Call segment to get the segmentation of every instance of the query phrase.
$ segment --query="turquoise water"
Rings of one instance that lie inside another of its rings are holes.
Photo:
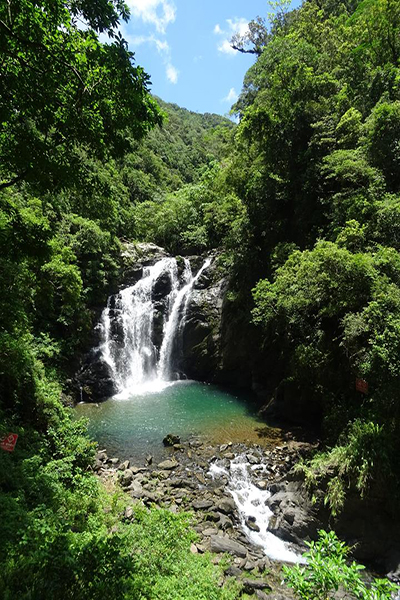
[[[89,417],[89,433],[101,446],[107,449],[109,456],[117,456],[121,458],[140,458],[149,453],[155,455],[163,453],[162,439],[169,433],[177,434],[184,440],[194,435],[199,435],[213,442],[220,443],[246,441],[254,441],[258,436],[257,431],[263,424],[257,419],[249,401],[249,397],[230,393],[216,386],[190,381],[178,381],[158,391],[150,391],[121,398],[115,397],[101,404],[80,404],[75,408],[77,416]]]

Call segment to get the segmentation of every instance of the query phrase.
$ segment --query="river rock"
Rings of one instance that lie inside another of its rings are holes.
[[[260,490],[264,491],[266,490],[268,486],[268,482],[265,480],[260,480],[255,482],[256,488],[257,486]]]
[[[134,514],[133,507],[131,506],[127,506],[125,510],[124,516],[126,520],[131,520]]]
[[[196,510],[206,510],[212,507],[214,503],[210,500],[200,500],[192,503],[192,507]]]
[[[157,465],[159,469],[164,470],[172,470],[178,467],[179,465],[179,463],[175,460],[171,460],[169,459],[162,462]]]
[[[247,555],[247,551],[246,547],[239,543],[230,539],[231,538],[224,537],[217,535],[211,536],[211,551],[218,553],[229,553],[235,556],[245,558]]]
[[[260,528],[256,523],[254,519],[248,518],[246,521],[246,526],[251,530],[255,532],[260,532]]]
[[[266,589],[271,590],[271,588],[268,582],[264,580],[256,580],[245,578],[242,581],[243,587],[245,592],[250,594],[254,592],[256,590],[264,590]]]
[[[210,536],[217,535],[218,532],[217,529],[213,528],[207,528],[202,531],[202,535],[205,536],[209,537]]]
[[[177,435],[169,433],[163,438],[163,442],[164,446],[173,446],[176,444],[180,444],[181,438]]]
[[[229,577],[240,577],[242,573],[241,569],[233,565],[229,566],[224,572],[225,575]]]
[[[230,518],[224,514],[220,513],[220,518],[218,524],[219,528],[225,531],[229,529],[233,528],[233,524]]]
[[[126,469],[120,473],[120,481],[122,486],[125,487],[130,485],[133,479],[133,473],[131,469]]]
[[[233,498],[226,497],[219,501],[217,505],[217,509],[221,512],[225,514],[230,514],[235,512],[236,508],[235,502],[234,502]]]

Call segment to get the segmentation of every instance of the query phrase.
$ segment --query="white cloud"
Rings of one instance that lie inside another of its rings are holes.
[[[231,104],[235,103],[238,99],[238,95],[235,89],[233,88],[231,88],[226,97],[222,99],[222,102],[227,102]]]
[[[164,34],[168,25],[174,22],[176,17],[176,8],[171,0],[126,0],[131,12],[132,17],[141,19],[145,22],[155,25],[158,32]]]
[[[229,55],[233,55],[237,53],[236,52],[232,47],[229,40],[225,39],[218,46],[218,51],[225,54]]]
[[[148,36],[138,36],[134,37],[126,36],[128,43],[133,47],[141,45],[146,43],[153,44],[156,48],[158,52],[161,56],[166,69],[166,77],[170,83],[176,84],[178,80],[179,72],[173,65],[171,61],[171,50],[169,45],[166,40],[162,40],[152,35]]]
[[[167,77],[171,84],[176,84],[178,80],[179,71],[171,64],[168,64],[166,67],[166,73]]]
[[[217,47],[219,52],[231,56],[235,55],[237,53],[231,46],[230,40],[234,34],[238,34],[242,36],[248,32],[248,23],[247,19],[243,18],[237,18],[233,19],[227,19],[226,22],[227,26],[223,29],[221,28],[219,24],[215,25],[214,30],[214,34],[223,37]]]
[[[236,18],[235,20],[229,19],[227,21],[229,28],[232,33],[232,34],[237,33],[238,33],[243,36],[244,35],[248,32],[248,23],[247,19],[243,18]]]

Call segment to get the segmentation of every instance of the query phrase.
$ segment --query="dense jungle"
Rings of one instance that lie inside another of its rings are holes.
[[[290,422],[311,428],[319,440],[318,449],[296,466],[311,494],[322,486],[332,524],[351,500],[361,507],[379,492],[381,505],[397,528],[400,496],[400,72],[400,3],[396,0],[305,0],[298,10],[278,2],[270,17],[254,15],[247,34],[231,40],[237,51],[255,54],[255,63],[246,73],[241,94],[232,108],[233,120],[214,114],[197,114],[151,95],[150,77],[136,62],[117,26],[130,16],[123,0],[0,0],[0,438],[15,432],[19,437],[14,452],[0,451],[0,596],[6,600],[187,599],[210,600],[254,597],[236,578],[220,579],[227,563],[213,564],[210,555],[189,552],[196,534],[189,528],[190,515],[137,505],[134,521],[120,520],[127,504],[123,491],[108,492],[91,470],[97,446],[87,435],[85,421],[74,419],[66,383],[78,369],[80,358],[89,349],[100,309],[118,286],[123,268],[121,256],[125,243],[147,242],[161,246],[172,256],[215,256],[218,270],[230,280],[225,301],[231,324],[241,332],[242,385],[250,388],[252,375],[262,380],[262,405]],[[353,586],[348,597],[386,599],[392,590],[383,581],[374,588]],[[327,591],[300,585],[301,571],[287,579],[299,598],[331,598]],[[325,542],[343,557],[343,546],[326,533]],[[368,386],[367,394],[356,388],[356,380]],[[78,27],[82,17],[89,27]]]

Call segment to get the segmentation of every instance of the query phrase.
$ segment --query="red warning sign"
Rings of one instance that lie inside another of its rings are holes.
[[[368,394],[368,384],[365,380],[358,378],[356,380],[356,390],[364,394]]]
[[[18,438],[18,434],[10,433],[7,436],[0,441],[0,448],[8,452],[13,452]]]

